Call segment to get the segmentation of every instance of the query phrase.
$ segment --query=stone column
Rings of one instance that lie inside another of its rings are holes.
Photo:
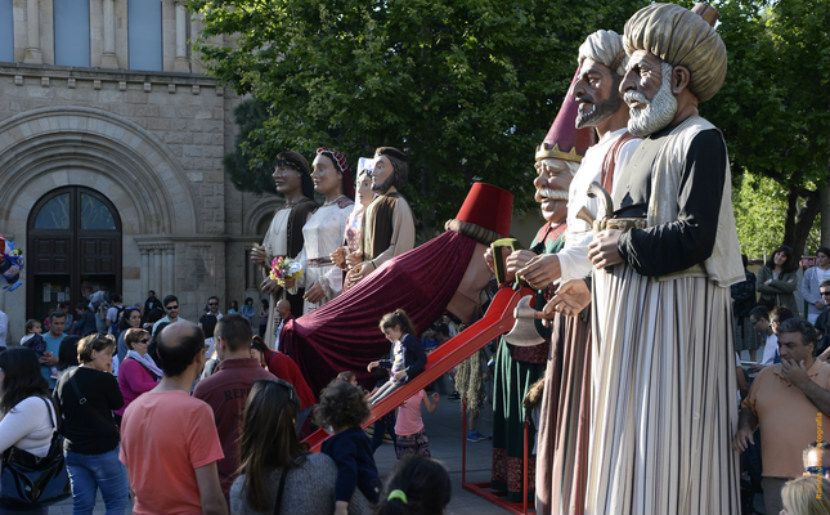
[[[166,250],[165,259],[165,273],[167,276],[167,284],[170,289],[170,293],[175,295],[176,291],[176,254],[175,247],[171,247]]]
[[[141,283],[142,291],[141,295],[145,295],[151,289],[150,284],[149,270],[150,266],[149,251],[145,248],[140,248],[141,270]]]
[[[177,1],[175,7],[176,45],[174,70],[180,72],[190,72],[190,63],[187,50],[187,27],[188,19],[185,5],[181,1]]]
[[[152,266],[155,288],[161,298],[162,297],[170,293],[164,290],[163,286],[162,271],[162,252],[160,248],[154,248],[152,251]]]
[[[27,46],[24,53],[24,63],[31,64],[43,64],[43,59],[40,47],[40,38],[39,11],[38,0],[27,0],[27,28]]]
[[[118,62],[115,50],[115,27],[116,23],[115,16],[115,0],[103,0],[103,51],[101,65],[104,68],[118,68]]]

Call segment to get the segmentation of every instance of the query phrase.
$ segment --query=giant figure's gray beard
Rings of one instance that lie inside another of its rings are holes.
[[[669,125],[674,118],[677,111],[677,100],[671,91],[671,66],[666,63],[662,63],[662,81],[660,89],[651,102],[641,93],[633,91],[626,92],[624,96],[626,103],[638,102],[646,105],[645,108],[630,109],[630,117],[628,123],[628,131],[633,135],[639,137],[645,137],[658,131]]]

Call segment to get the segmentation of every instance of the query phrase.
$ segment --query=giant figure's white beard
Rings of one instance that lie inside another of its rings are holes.
[[[639,137],[645,137],[669,125],[674,118],[677,110],[677,100],[671,91],[671,77],[672,67],[666,63],[662,63],[662,80],[660,89],[650,102],[641,92],[629,91],[624,94],[624,99],[629,105],[635,101],[647,105],[643,108],[631,108],[628,124],[628,131],[633,135]]]

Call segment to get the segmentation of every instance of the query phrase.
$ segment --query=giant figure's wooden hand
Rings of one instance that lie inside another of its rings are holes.
[[[256,245],[251,249],[250,258],[251,262],[258,265],[266,266],[268,259],[266,251],[264,247],[260,245]]]
[[[330,254],[330,258],[333,264],[339,268],[344,269],[346,268],[346,257],[348,252],[348,248],[344,246],[340,246],[335,249],[335,251]]]
[[[264,293],[279,296],[282,289],[277,283],[269,278],[265,278],[260,285],[260,290]]]
[[[306,290],[303,299],[311,303],[316,303],[322,301],[326,295],[324,289],[319,283],[315,283]]]
[[[515,272],[518,276],[532,287],[538,289],[544,289],[560,278],[561,274],[561,268],[558,257],[554,254],[542,254],[540,255],[535,255],[522,267]],[[511,254],[511,257],[518,252],[530,252],[528,251],[518,251]],[[510,268],[510,257],[508,257],[508,271]]]
[[[594,267],[598,269],[610,267],[624,262],[619,251],[619,239],[623,231],[612,229],[606,229],[594,235],[594,238],[588,247],[588,256]]]
[[[575,316],[582,312],[591,302],[591,292],[587,285],[586,281],[582,279],[573,279],[561,285],[552,299],[544,307],[543,312],[545,319],[553,319],[557,314],[562,313],[569,316]]]

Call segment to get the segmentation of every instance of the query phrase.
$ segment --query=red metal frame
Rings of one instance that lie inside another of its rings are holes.
[[[466,329],[440,346],[428,355],[425,370],[420,374],[393,392],[373,406],[370,417],[364,422],[363,427],[367,427],[400,405],[412,396],[482,348],[489,342],[510,330],[514,322],[513,311],[521,297],[534,294],[528,287],[517,290],[504,286],[497,292],[484,316]],[[321,445],[330,436],[324,430],[318,429],[304,440],[313,452],[319,451]],[[466,419],[461,426],[466,428]],[[462,467],[462,478],[465,473]]]
[[[528,506],[529,481],[528,476],[529,454],[529,422],[526,418],[523,424],[523,502],[515,502],[509,501],[504,497],[493,492],[490,488],[490,481],[473,483],[466,480],[467,429],[467,411],[466,402],[462,401],[462,416],[461,431],[462,447],[461,482],[462,488],[489,501],[507,511],[516,515],[524,515],[535,513],[535,509]]]

